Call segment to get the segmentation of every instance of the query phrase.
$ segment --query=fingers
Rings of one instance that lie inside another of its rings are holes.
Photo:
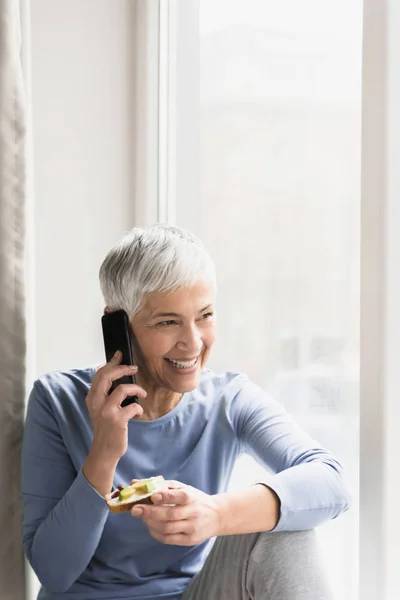
[[[111,359],[108,364],[116,364],[116,365],[120,364],[120,363],[122,359],[122,352],[119,350],[117,350],[114,355]]]
[[[152,497],[152,502],[159,504],[163,504],[186,505],[192,503],[194,499],[191,493],[191,488],[189,486],[185,487],[171,489],[163,489],[156,492]]]
[[[109,397],[109,400],[112,402],[118,403],[118,398],[121,403],[127,396],[137,396],[140,398],[146,398],[147,393],[142,387],[135,383],[134,384],[130,383],[120,383],[115,389]]]
[[[190,535],[184,533],[180,534],[164,535],[157,532],[149,529],[149,531],[153,538],[162,543],[166,545],[183,546],[193,546],[197,544]]]
[[[134,374],[137,372],[137,365],[121,365],[122,353],[118,350],[114,355],[110,361],[98,369],[95,377],[91,386],[98,386],[103,388],[105,385],[109,384],[108,389],[104,390],[106,394],[113,381],[125,375]]]
[[[104,371],[105,367],[100,368],[93,380],[89,394],[94,400],[97,405],[102,404],[108,399],[108,395],[113,382],[125,376],[131,376],[137,374],[137,367],[132,367],[124,365],[114,366],[113,370]],[[129,385],[135,385],[134,383]]]
[[[98,377],[98,387],[104,394],[108,394],[113,382],[125,376],[135,376],[139,368],[135,365],[131,366],[127,365],[114,365],[113,367],[103,371],[100,370],[96,377]]]
[[[160,528],[163,523],[168,522],[180,521],[184,520],[189,516],[186,507],[178,506],[154,506],[137,504],[132,508],[131,513],[133,517],[141,517],[144,522],[149,523],[158,523]]]
[[[98,372],[103,372],[103,373],[113,369],[117,366],[121,365],[122,358],[123,356],[121,351],[117,350],[114,355],[111,359],[110,361],[103,365],[98,369]]]
[[[170,488],[174,488],[179,489],[177,488],[182,488],[185,484],[182,483],[176,480],[167,480],[166,483]]]
[[[112,418],[121,423],[127,422],[132,418],[143,415],[143,410],[138,403],[133,403],[125,407],[121,407],[121,403],[129,396],[136,396],[139,398],[144,398],[148,395],[145,390],[136,384],[133,383],[125,384],[120,383],[112,393],[108,395],[113,382],[125,376],[133,375],[138,371],[138,366],[121,365],[122,354],[119,350],[108,363],[99,369],[94,378],[88,395],[86,398],[86,403],[91,415],[103,414],[103,417]],[[117,416],[116,411],[121,412],[121,415]]]
[[[166,523],[156,524],[160,526],[149,526],[149,532],[154,536],[154,534],[159,535],[166,536],[180,534],[188,534],[192,532],[193,527],[190,522],[191,521],[182,520],[180,521],[173,521]]]
[[[196,524],[199,517],[199,512],[198,508],[192,499],[190,486],[186,486],[187,489],[177,489],[163,490],[154,494],[151,498],[154,502],[157,496],[162,496],[170,499],[189,500],[189,503],[178,504],[167,506],[165,504],[147,505],[135,505],[131,511],[132,516],[140,518],[147,526],[153,538],[165,544],[174,545],[190,546],[199,543],[199,537],[196,533]],[[178,482],[173,482],[177,485],[183,485]]]
[[[107,399],[102,408],[101,413],[104,418],[114,418],[118,420],[127,421],[136,416],[141,416],[143,413],[143,409],[139,403],[135,402],[121,408],[121,404],[128,396],[136,396],[140,398],[144,398],[148,395],[145,390],[136,384],[120,384]]]
[[[143,409],[141,405],[136,402],[133,402],[133,403],[125,407],[118,409],[120,412],[120,418],[127,422],[132,419],[139,416],[142,416],[143,412]],[[134,394],[129,394],[132,395]]]
[[[155,527],[154,530],[163,535],[186,534],[192,532],[193,526],[190,521],[186,520],[181,520],[179,521],[171,521],[166,523],[162,523],[160,527]]]
[[[148,524],[148,530],[152,537],[158,541],[167,545],[176,545],[189,546],[194,545],[197,543],[195,535],[195,527],[192,521],[188,520],[180,520],[182,521],[170,522],[161,524],[153,523]]]

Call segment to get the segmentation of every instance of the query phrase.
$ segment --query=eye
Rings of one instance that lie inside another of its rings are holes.
[[[212,317],[214,314],[213,312],[209,312],[202,315],[203,320],[206,320]]]
[[[172,320],[164,320],[166,321],[159,322],[157,325],[162,327],[167,326],[167,327],[172,325],[176,324],[176,321]]]

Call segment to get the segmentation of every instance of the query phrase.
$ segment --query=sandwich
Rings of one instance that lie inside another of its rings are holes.
[[[116,513],[130,511],[135,504],[152,504],[151,496],[161,490],[166,488],[167,486],[163,476],[159,475],[151,478],[139,480],[127,487],[118,486],[118,489],[106,495],[105,499],[108,507],[111,512]]]

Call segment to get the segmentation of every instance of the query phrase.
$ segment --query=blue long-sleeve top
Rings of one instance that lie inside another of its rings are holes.
[[[28,559],[42,585],[38,598],[49,600],[139,600],[176,600],[181,597],[190,580],[201,569],[215,539],[190,547],[165,545],[152,538],[143,522],[127,513],[110,514],[104,499],[88,482],[81,470],[91,446],[93,434],[85,399],[96,371],[92,368],[46,374],[36,381],[29,398],[22,453],[23,543]],[[193,486],[209,494],[226,492],[236,459],[243,453],[248,453],[267,469],[265,483],[275,491],[281,502],[279,521],[274,531],[311,529],[349,508],[349,496],[339,462],[296,425],[280,404],[242,374],[228,373],[219,375],[205,369],[197,389],[185,394],[173,410],[153,421],[130,420],[128,427],[128,450],[118,463],[113,484],[129,485],[132,478],[146,478],[158,474]]]

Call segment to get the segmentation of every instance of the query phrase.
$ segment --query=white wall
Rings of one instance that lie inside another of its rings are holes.
[[[134,73],[133,20],[135,3],[129,0],[34,0],[31,5],[33,133],[35,210],[35,278],[36,372],[77,366],[103,359],[100,320],[102,304],[98,283],[98,270],[105,253],[124,231],[133,226],[134,146]]]
[[[128,0],[34,0],[31,4],[31,63],[34,178],[33,278],[32,331],[36,330],[35,340],[29,339],[32,377],[50,370],[81,366],[104,360],[100,323],[103,306],[98,283],[98,269],[105,254],[124,232],[133,226],[134,204],[134,20],[135,2]],[[31,598],[36,596],[37,582],[30,581]]]

